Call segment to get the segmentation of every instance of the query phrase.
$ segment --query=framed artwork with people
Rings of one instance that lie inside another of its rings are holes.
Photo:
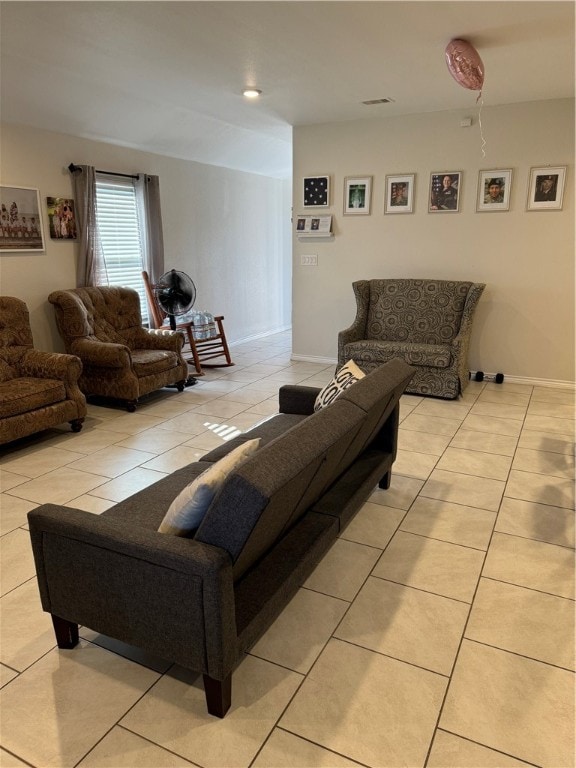
[[[512,169],[493,169],[491,170],[481,170],[479,173],[477,206],[476,208],[477,212],[485,212],[508,211],[510,206],[510,197],[512,178]]]
[[[406,174],[404,175],[386,175],[386,182],[385,205],[384,214],[408,213],[412,213],[414,209],[414,196],[415,174]]]
[[[44,251],[45,247],[38,189],[23,187],[0,186],[0,252],[15,252],[15,253]]]
[[[527,211],[542,210],[561,210],[562,206],[566,172],[566,166],[560,167],[554,167],[547,166],[543,167],[531,167],[529,180]]]
[[[56,197],[46,197],[47,209],[47,214],[51,239],[64,240],[77,240],[77,229],[74,204],[74,201],[68,198]]]
[[[429,193],[429,206],[428,211],[432,213],[447,212],[459,212],[462,172],[453,172],[436,172],[431,174],[430,188]]]

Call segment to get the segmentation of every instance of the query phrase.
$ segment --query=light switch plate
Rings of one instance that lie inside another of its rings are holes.
[[[317,266],[318,263],[316,254],[312,255],[301,255],[301,265],[306,266]]]

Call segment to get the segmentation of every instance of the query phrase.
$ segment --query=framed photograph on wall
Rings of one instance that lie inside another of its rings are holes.
[[[442,212],[458,212],[460,199],[462,172],[436,172],[431,174],[429,197],[429,206],[428,211],[433,213]]]
[[[304,177],[303,182],[303,203],[304,207],[328,207],[329,203],[330,180],[328,175],[313,176]]]
[[[2,186],[0,188],[0,253],[15,252],[15,253],[45,251],[45,250],[38,188]]]
[[[75,216],[74,201],[68,198],[52,197],[46,197],[47,213],[49,226],[49,230],[51,239],[77,240],[77,229]]]
[[[563,197],[566,171],[566,166],[562,167],[531,167],[529,180],[527,210],[561,210]]]
[[[477,207],[477,212],[509,211],[510,196],[512,177],[512,169],[498,169],[496,170],[481,170],[479,173]]]
[[[384,214],[407,213],[412,213],[414,209],[413,206],[415,178],[415,174],[410,174],[406,175],[386,175],[385,207]]]
[[[346,177],[344,181],[344,215],[355,215],[362,214],[369,215],[371,210],[372,175],[362,177]]]

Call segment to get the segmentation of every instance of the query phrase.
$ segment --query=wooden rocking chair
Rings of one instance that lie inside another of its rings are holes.
[[[194,337],[194,322],[187,320],[180,321],[176,318],[176,329],[184,334],[185,344],[182,350],[184,356],[188,351],[193,357],[186,360],[195,366],[195,375],[200,376],[205,375],[201,367],[224,367],[233,366],[223,325],[224,316],[214,316],[218,333],[209,338],[199,339]],[[152,319],[156,329],[163,330],[170,330],[171,326],[166,315],[158,302],[155,291],[156,287],[151,281],[147,271],[143,271],[142,273]],[[214,363],[208,363],[204,361],[224,357],[224,362]]]

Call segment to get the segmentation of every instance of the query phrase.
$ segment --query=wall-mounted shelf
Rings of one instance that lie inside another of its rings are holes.
[[[298,215],[296,218],[296,234],[299,239],[312,238],[333,238],[334,234],[332,231],[332,214],[325,215],[317,214],[306,215]]]

